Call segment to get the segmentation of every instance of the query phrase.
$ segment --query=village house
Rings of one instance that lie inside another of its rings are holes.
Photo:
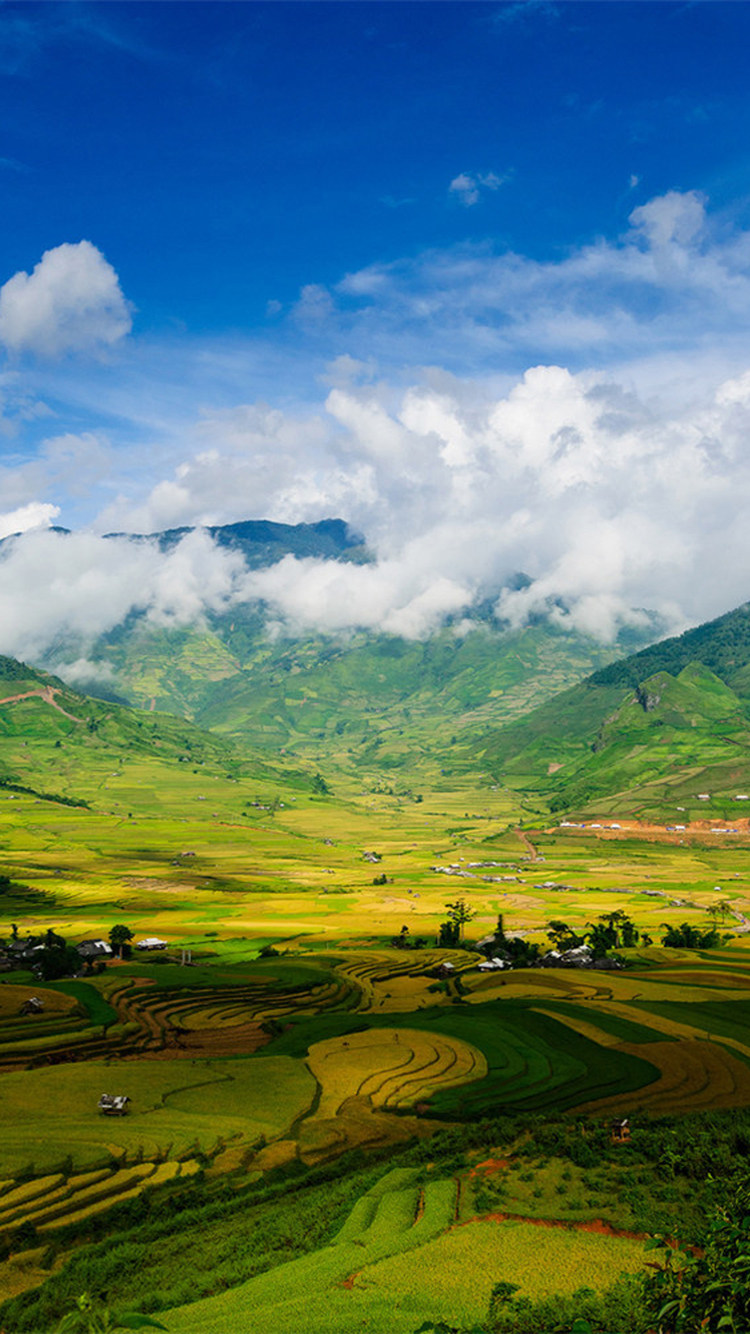
[[[113,951],[111,946],[106,941],[99,939],[89,939],[77,943],[76,948],[82,959],[86,962],[103,959],[108,959],[113,957]]]

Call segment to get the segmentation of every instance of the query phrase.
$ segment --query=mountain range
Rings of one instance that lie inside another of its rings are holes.
[[[162,628],[135,614],[91,644],[68,642],[41,664],[65,678],[66,663],[83,657],[93,665],[90,678],[75,676],[75,683],[89,693],[142,708],[178,714],[213,732],[266,749],[271,748],[354,772],[454,765],[457,746],[521,715],[647,639],[627,630],[616,645],[605,645],[564,625],[564,609],[557,605],[518,631],[496,617],[493,598],[476,607],[470,621],[449,622],[424,640],[374,632],[298,637],[267,629],[266,610],[260,602],[235,603],[229,611],[207,613],[201,625]],[[340,519],[291,526],[251,520],[206,530],[218,545],[240,553],[248,567],[261,569],[286,557],[365,562],[372,559],[361,539]],[[169,550],[192,530],[175,529],[129,538]],[[514,589],[530,581],[519,573],[508,582]]]
[[[100,698],[87,703],[88,731],[107,730],[124,746],[157,746],[164,761],[171,750],[208,746],[227,763],[230,753],[254,757],[253,763],[347,774],[369,784],[416,781],[477,770],[521,793],[542,811],[642,813],[675,818],[711,814],[730,819],[750,783],[750,610],[746,605],[701,627],[628,653],[633,637],[608,646],[565,627],[564,609],[556,607],[519,631],[497,621],[490,603],[478,608],[470,626],[447,624],[424,641],[377,633],[297,638],[267,634],[263,605],[249,602],[207,617],[202,625],[162,629],[135,615],[87,647],[87,657],[109,682],[93,679],[82,687]],[[248,565],[259,568],[289,555],[360,561],[371,559],[363,542],[339,519],[297,526],[251,521],[209,529],[217,544],[240,551]],[[52,701],[74,716],[81,697],[57,679],[3,659],[0,671],[0,690],[10,695],[12,685],[54,692]],[[190,530],[177,529],[131,539],[171,548]]]

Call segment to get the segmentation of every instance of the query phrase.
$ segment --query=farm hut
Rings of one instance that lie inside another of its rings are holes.
[[[121,1116],[127,1114],[127,1105],[131,1099],[126,1095],[112,1095],[105,1093],[101,1095],[98,1104],[98,1108],[103,1114],[108,1115]]]
[[[35,996],[31,996],[20,1006],[19,1015],[40,1014],[44,1009],[44,1004],[42,1000]]]
[[[630,1131],[629,1120],[626,1118],[623,1119],[613,1118],[610,1124],[610,1139],[613,1144],[627,1143],[630,1139]]]
[[[136,943],[136,948],[143,951],[147,951],[162,950],[167,948],[167,942],[157,937],[149,937],[141,940]]]
[[[443,979],[452,977],[456,971],[455,965],[449,961],[442,961],[435,969],[433,975]]]

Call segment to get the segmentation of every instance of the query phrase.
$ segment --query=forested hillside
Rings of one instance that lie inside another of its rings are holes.
[[[670,814],[688,811],[694,816],[729,815],[733,800],[750,786],[750,611],[744,606],[720,618],[613,663],[489,738],[482,752],[485,764],[510,783],[538,794],[554,809],[595,808]]]

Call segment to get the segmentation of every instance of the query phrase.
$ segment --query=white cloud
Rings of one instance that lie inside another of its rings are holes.
[[[53,646],[69,642],[79,647],[116,626],[131,612],[143,613],[149,624],[167,626],[198,623],[206,612],[219,610],[240,593],[245,573],[243,561],[236,553],[217,547],[205,532],[190,533],[170,552],[161,552],[155,543],[117,538],[106,539],[89,534],[62,534],[35,530],[11,542],[0,553],[0,652],[36,662]]]
[[[475,243],[433,251],[385,264],[371,264],[344,277],[319,331],[354,357],[374,357],[384,366],[438,365],[460,375],[520,370],[531,362],[549,360],[574,367],[621,365],[639,356],[650,360],[667,350],[678,355],[737,357],[737,345],[748,351],[747,311],[750,304],[750,233],[709,214],[704,197],[695,191],[672,191],[634,209],[621,236],[611,239],[598,238],[554,260],[541,260]],[[482,178],[465,173],[455,178],[453,195],[475,204]]]
[[[507,178],[499,176],[494,172],[473,174],[461,173],[450,182],[449,192],[454,195],[464,207],[471,207],[479,202],[482,189],[486,189],[492,192],[497,191]]]
[[[34,501],[17,509],[0,514],[0,539],[34,529],[49,527],[60,512],[57,506],[47,503],[42,503]]]
[[[31,273],[18,272],[0,288],[0,340],[10,352],[29,352],[48,358],[71,352],[89,351],[115,343],[131,330],[131,308],[123,296],[115,271],[97,248],[87,240],[75,244],[63,244],[46,252]]]
[[[69,684],[84,689],[95,682],[104,685],[114,685],[116,681],[116,674],[112,666],[105,662],[89,660],[83,656],[73,661],[61,664],[56,667],[56,673]]]
[[[366,535],[377,560],[364,566],[288,558],[270,569],[247,572],[216,565],[202,533],[207,565],[199,580],[190,545],[181,559],[160,557],[140,579],[150,617],[200,616],[205,607],[262,598],[277,623],[293,633],[317,629],[336,634],[360,627],[422,637],[448,616],[468,614],[479,599],[495,598],[500,615],[516,624],[562,600],[567,610],[552,612],[563,622],[610,640],[621,624],[642,620],[642,608],[657,611],[674,628],[705,618],[746,599],[750,588],[750,553],[746,540],[750,506],[750,370],[688,404],[662,403],[604,375],[549,365],[532,367],[502,395],[444,379],[436,389],[423,385],[400,391],[382,383],[341,383],[329,393],[325,414],[294,418],[260,404],[204,421],[206,448],[155,488],[143,509],[144,531],[179,522],[210,522],[261,514],[290,523],[341,514]],[[533,579],[528,589],[501,593],[504,581],[521,569]]]

